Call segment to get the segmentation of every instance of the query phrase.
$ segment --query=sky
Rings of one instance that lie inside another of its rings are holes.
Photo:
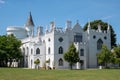
[[[82,27],[89,21],[97,20],[101,19],[102,21],[107,22],[112,26],[115,32],[117,40],[117,44],[120,44],[120,0],[0,0],[0,35],[5,35],[6,33],[6,28],[9,26],[24,26],[25,22],[26,23],[29,12],[31,12],[35,26],[36,29],[38,25],[39,26],[43,26],[45,30],[47,24],[48,26],[51,21],[54,21],[57,27],[65,27],[65,24],[67,20],[68,20],[72,21],[72,25],[75,25],[76,21],[79,20],[79,22]]]

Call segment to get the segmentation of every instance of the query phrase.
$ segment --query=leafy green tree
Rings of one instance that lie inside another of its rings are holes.
[[[120,45],[116,45],[118,46],[114,47],[113,52],[115,55],[116,59],[116,63],[118,63],[119,64],[119,68],[120,66]]]
[[[0,66],[4,66],[3,67],[7,65],[7,58],[8,54],[6,54],[7,48],[6,50],[7,42],[7,38],[4,34],[4,36],[0,36]]]
[[[93,29],[97,30],[98,28],[98,24],[102,25],[101,26],[102,31],[103,30],[107,30],[108,24],[107,23],[102,21],[103,20],[95,20],[91,22],[90,21],[91,29]],[[111,25],[110,24],[111,36],[111,45],[112,47],[116,46],[116,35]],[[85,32],[87,29],[88,23],[86,23],[84,27]]]
[[[101,50],[100,53],[97,54],[98,62],[100,65],[105,65],[105,68],[107,68],[107,64],[110,63],[111,63],[111,61],[113,58],[113,56],[111,52],[107,47],[106,45],[103,45]]]
[[[64,57],[65,61],[67,61],[69,63],[70,67],[71,70],[73,65],[73,64],[79,62],[80,61],[79,54],[79,53],[76,49],[73,43],[72,43],[69,48],[68,51],[64,53]]]
[[[16,38],[16,37],[12,35],[8,35],[7,38],[7,43],[8,43],[6,47],[7,49],[8,58],[10,61],[11,64],[12,59],[16,59],[17,60],[21,58],[22,57],[20,48],[21,44],[21,41],[17,39]]]
[[[21,49],[20,51],[21,41],[17,39],[15,39],[17,38],[12,35],[8,35],[6,36],[5,34],[4,36],[0,36],[0,63],[1,61],[0,66],[7,66],[8,59],[10,62],[10,66],[11,64],[13,59],[18,60],[21,58],[22,58]]]

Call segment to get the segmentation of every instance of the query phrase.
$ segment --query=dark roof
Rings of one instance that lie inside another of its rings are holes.
[[[34,23],[32,18],[31,11],[28,17],[28,19],[25,25],[25,26],[29,27],[30,26],[34,26]]]

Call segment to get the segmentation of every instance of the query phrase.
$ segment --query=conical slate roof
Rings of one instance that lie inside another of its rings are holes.
[[[29,27],[30,26],[34,26],[34,23],[32,18],[31,11],[28,17],[28,19],[25,25],[25,26]]]

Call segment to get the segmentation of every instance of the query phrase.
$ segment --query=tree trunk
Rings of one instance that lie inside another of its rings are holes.
[[[74,64],[70,63],[69,66],[70,64],[70,68],[72,71],[72,65]]]

